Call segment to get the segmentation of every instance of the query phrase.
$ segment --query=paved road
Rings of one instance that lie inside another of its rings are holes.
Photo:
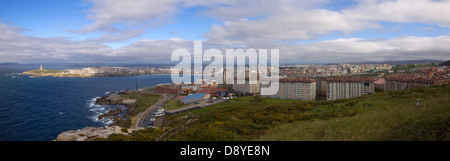
[[[137,127],[145,127],[154,126],[155,122],[156,121],[151,121],[152,118],[156,118],[156,113],[158,109],[162,108],[163,105],[168,101],[169,101],[170,97],[167,95],[163,95],[163,98],[160,100],[155,104],[148,108],[141,116],[136,124]]]

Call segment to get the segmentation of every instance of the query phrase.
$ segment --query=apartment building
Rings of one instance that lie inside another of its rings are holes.
[[[259,80],[252,82],[247,79],[245,80],[245,84],[237,84],[236,81],[233,85],[233,90],[238,91],[243,93],[252,94],[257,94],[261,92],[261,84]]]
[[[346,99],[360,96],[374,92],[374,78],[372,77],[339,77],[335,78],[327,78],[326,81],[327,81],[326,86],[326,96],[327,100]]]
[[[304,100],[315,100],[316,98],[316,80],[309,78],[304,77],[306,78],[288,78],[280,79],[279,84],[279,89],[277,94],[271,97],[282,99]]]
[[[386,82],[386,90],[389,91],[393,91],[411,89],[409,88],[428,86],[444,84],[450,82],[450,78],[447,76],[443,74],[439,75],[440,74],[430,73],[425,74],[420,72],[418,73],[402,73],[394,74],[390,75],[385,78]]]

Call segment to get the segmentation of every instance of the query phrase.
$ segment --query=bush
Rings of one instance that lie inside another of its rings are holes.
[[[258,103],[263,101],[263,97],[261,95],[257,95],[255,96],[254,97],[254,102]]]

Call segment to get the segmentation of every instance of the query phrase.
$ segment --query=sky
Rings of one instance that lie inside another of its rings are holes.
[[[185,48],[193,52],[194,41],[203,41],[203,49],[218,48],[225,54],[225,48],[234,49],[280,49],[280,64],[301,64],[396,61],[407,60],[450,60],[450,9],[450,0],[239,0],[69,0],[1,0],[0,5],[0,62],[36,63],[177,63],[170,61],[172,52],[178,48]]]

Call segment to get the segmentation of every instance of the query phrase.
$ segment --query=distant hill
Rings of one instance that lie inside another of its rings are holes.
[[[421,63],[419,64],[426,63],[441,63],[445,61],[437,60],[406,60],[404,61],[392,61],[376,62],[354,62],[349,64],[384,64],[395,65],[410,64],[414,64]]]
[[[0,66],[7,66],[20,65],[19,63],[5,62],[4,63],[0,63]]]
[[[450,60],[447,61],[440,64],[438,65],[441,66],[450,66]]]

